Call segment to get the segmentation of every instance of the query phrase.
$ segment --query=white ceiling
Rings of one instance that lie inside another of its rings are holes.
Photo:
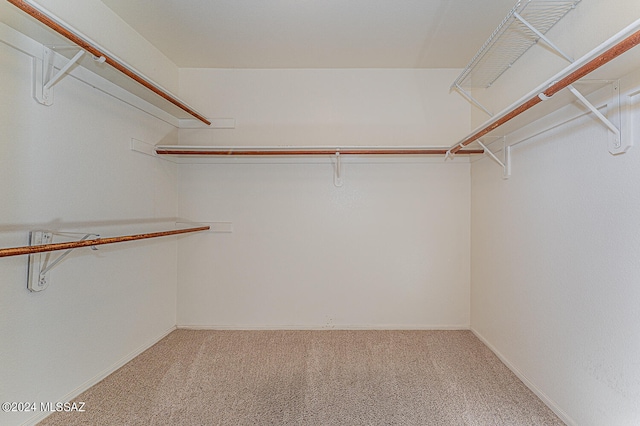
[[[134,0],[101,0],[180,67],[232,68],[463,68],[513,6],[516,0]]]

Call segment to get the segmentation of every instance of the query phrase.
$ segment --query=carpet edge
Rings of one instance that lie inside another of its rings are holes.
[[[520,379],[535,395],[565,423],[569,426],[577,426],[577,423],[565,412],[544,392],[538,387],[523,373],[513,364],[494,346],[478,331],[472,327],[468,329],[485,345]]]
[[[73,401],[78,396],[110,375],[159,342],[178,328],[174,325],[157,337],[152,339],[121,358],[115,363],[80,385],[70,392],[58,399],[61,402]],[[34,426],[55,412],[41,412],[23,422],[20,426]]]

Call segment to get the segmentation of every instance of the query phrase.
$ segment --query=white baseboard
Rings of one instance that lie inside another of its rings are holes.
[[[72,401],[78,396],[117,370],[149,348],[157,343],[173,331],[176,330],[175,325],[160,335],[159,337],[155,338],[126,355],[114,364],[101,372],[97,375],[82,384],[72,391],[58,399],[56,402],[68,402]],[[53,413],[47,412],[43,412],[32,417],[23,423],[22,426],[33,426]]]
[[[524,374],[517,368],[502,354],[483,336],[476,330],[471,327],[470,329],[478,339],[482,341],[520,380],[537,396],[565,423],[570,426],[577,426],[577,423],[572,419],[548,396],[540,389]]]
[[[382,324],[360,325],[353,325],[334,324],[330,325],[178,325],[177,329],[202,330],[470,330],[470,325],[414,325]]]

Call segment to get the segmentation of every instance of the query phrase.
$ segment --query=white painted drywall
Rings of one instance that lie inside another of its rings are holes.
[[[638,220],[640,193],[637,183],[640,178],[640,151],[636,148],[623,156],[613,157],[606,150],[606,131],[589,117],[583,117],[554,131],[550,131],[513,150],[513,176],[507,181],[501,180],[501,170],[490,161],[482,160],[472,164],[472,257],[471,310],[472,328],[552,402],[579,425],[632,425],[640,422],[640,366],[637,361],[640,342],[638,301],[640,297],[640,226]]]
[[[602,124],[588,115],[544,132],[512,149],[512,178],[502,181],[502,170],[488,159],[472,162],[472,201],[471,326],[487,343],[572,425],[636,425],[640,423],[640,365],[637,360],[640,349],[640,286],[640,227],[638,219],[640,208],[640,152],[638,145],[640,106],[638,96],[631,96],[640,86],[640,76],[634,75],[621,80],[622,101],[632,103],[632,124],[623,128],[623,132],[634,132],[636,146],[627,154],[612,156],[607,151],[607,132]],[[593,33],[610,36],[630,20],[639,17],[637,2],[615,5],[583,1],[573,13],[582,15],[580,20],[571,20],[571,28],[563,27],[559,44],[579,46],[582,37],[593,41]],[[505,84],[491,93],[493,101],[504,106],[513,100]],[[532,56],[526,60],[544,63],[544,56]],[[520,80],[527,85],[533,73],[527,72]],[[611,23],[614,14],[618,24],[604,28],[601,23]],[[532,133],[545,130],[534,125]]]
[[[180,129],[181,144],[204,145],[319,145],[338,146],[361,145],[451,145],[468,132],[469,106],[461,97],[449,94],[449,86],[461,70],[445,69],[297,69],[243,70],[221,69],[180,69],[180,93],[209,117],[235,118],[236,129],[202,130]]]
[[[467,327],[469,311],[469,164],[464,159],[446,163],[441,159],[379,163],[344,158],[343,169],[344,187],[333,186],[334,167],[329,159],[253,162],[234,160],[212,164],[180,164],[178,181],[179,216],[198,221],[233,221],[233,234],[202,234],[179,247],[178,325],[203,327],[298,328],[348,327],[393,328]],[[468,131],[469,107],[461,98],[447,95],[448,85],[458,72],[452,70],[202,70],[181,70],[181,93],[199,103],[210,116],[237,118],[236,130],[180,130],[181,143],[264,145],[434,145],[451,143],[455,133]]]
[[[344,163],[343,187],[334,187],[332,165],[328,160],[323,164],[205,164],[179,165],[179,215],[197,220],[233,222],[234,233],[201,234],[179,246],[178,326],[257,328],[321,328],[325,327],[400,328],[467,328],[469,319],[469,163],[444,164],[441,160],[436,163],[378,164]]]
[[[0,43],[0,180],[0,247],[26,246],[29,229],[94,232],[107,236],[148,231],[175,225],[176,168],[174,164],[128,150],[132,138],[155,144],[166,138],[176,139],[175,128],[86,85],[70,77],[63,79],[55,88],[54,105],[45,108],[31,98],[31,58]],[[63,401],[146,346],[156,341],[175,325],[176,287],[176,239],[168,238],[101,247],[96,253],[88,249],[77,250],[51,271],[49,288],[39,293],[30,293],[26,287],[27,256],[0,258],[0,401],[33,402],[39,403]],[[40,413],[0,413],[0,424],[17,425]],[[56,241],[71,241],[72,237],[56,237]]]

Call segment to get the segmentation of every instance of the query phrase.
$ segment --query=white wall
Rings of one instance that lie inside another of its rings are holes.
[[[200,221],[232,221],[234,233],[201,235],[179,246],[178,326],[273,328],[361,327],[366,328],[467,328],[469,319],[469,163],[344,164],[344,187],[333,186],[331,163],[321,164],[213,164],[181,165],[179,173],[179,214]]]
[[[175,224],[176,190],[176,165],[128,150],[131,138],[156,143],[176,133],[174,128],[70,77],[63,79],[55,88],[54,106],[44,107],[31,98],[31,58],[4,44],[0,43],[0,172],[0,247],[26,246],[29,229],[43,229],[99,233],[108,236],[151,230]],[[102,247],[97,253],[87,249],[77,250],[52,271],[50,288],[38,293],[30,293],[26,287],[27,256],[0,258],[0,401],[57,402],[75,394],[94,379],[125,361],[138,350],[156,341],[175,325],[176,287],[176,239],[168,239]],[[4,425],[21,424],[35,413],[0,413],[0,423]],[[60,236],[55,241],[69,241]]]
[[[461,70],[449,69],[272,69],[267,70],[251,69],[240,70],[224,69],[180,69],[180,91],[184,97],[200,107],[203,113],[211,117],[236,119],[236,128],[232,130],[180,130],[180,143],[190,145],[318,145],[339,146],[362,145],[410,145],[449,146],[468,132],[469,106],[460,96],[449,94],[449,86]]]
[[[634,425],[640,420],[640,366],[637,361],[640,342],[638,301],[640,297],[640,229],[638,222],[640,199],[637,183],[640,178],[640,151],[635,146],[630,153],[615,157],[606,152],[606,131],[589,117],[584,117],[555,130],[551,130],[513,149],[513,176],[507,181],[501,179],[501,170],[490,161],[482,160],[472,164],[472,265],[471,308],[472,329],[578,425]]]
[[[607,130],[591,116],[584,116],[545,132],[513,148],[511,179],[502,181],[502,170],[489,160],[483,159],[472,163],[472,203],[471,324],[473,329],[571,424],[588,425],[637,425],[640,421],[640,365],[637,361],[640,345],[638,301],[640,297],[640,229],[638,222],[640,195],[638,188],[640,157],[637,137],[639,112],[638,96],[631,96],[640,86],[640,75],[623,78],[621,85],[622,100],[632,102],[632,125],[623,128],[623,132],[633,131],[636,146],[627,154],[613,156],[607,152]],[[557,31],[561,45],[579,45],[583,36],[593,42],[593,34],[610,36],[640,14],[637,2],[616,3],[582,2],[574,12],[583,16]],[[492,100],[504,106],[515,99],[504,84],[491,92]],[[531,56],[527,60],[544,64],[544,56]],[[612,22],[611,15],[617,15],[617,24],[607,27],[602,24]],[[529,85],[533,73],[527,72],[522,82]],[[532,133],[545,129],[534,124]]]
[[[446,165],[441,158],[428,160],[373,162],[369,159],[344,160],[344,187],[334,187],[331,159],[253,162],[234,160],[212,164],[180,164],[178,182],[179,216],[198,221],[232,221],[234,233],[202,235],[179,248],[178,326],[275,328],[288,327],[398,327],[402,328],[467,327],[469,319],[469,164],[463,159]],[[181,70],[181,92],[212,116],[236,118],[236,130],[180,130],[181,143],[264,145],[441,145],[451,143],[455,133],[468,131],[469,107],[462,99],[448,93],[448,85],[455,77],[457,70]]]

